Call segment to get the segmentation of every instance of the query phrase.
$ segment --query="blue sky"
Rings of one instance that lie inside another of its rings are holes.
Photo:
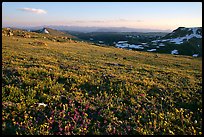
[[[202,27],[202,2],[4,2],[2,5],[2,23],[3,27],[14,26],[33,26],[48,25],[89,26],[117,27],[130,27],[135,28],[158,29],[165,30],[169,29],[172,30],[176,28],[181,26],[188,27]]]

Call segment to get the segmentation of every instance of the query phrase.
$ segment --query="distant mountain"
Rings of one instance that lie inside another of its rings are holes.
[[[133,50],[137,50],[151,52],[163,53],[172,54],[183,55],[187,55],[191,56],[196,57],[202,56],[202,27],[196,27],[190,28],[180,27],[175,30],[172,31],[172,32],[153,40],[149,41],[150,37],[147,37],[144,39],[145,43],[143,42],[131,43],[130,40],[124,39],[121,41],[116,42],[115,47],[128,49]],[[139,36],[142,37],[139,39],[143,39],[143,37]]]
[[[171,33],[168,34],[164,37],[161,39],[166,40],[171,42],[175,42],[177,44],[183,43],[184,41],[188,41],[192,39],[192,38],[196,38],[201,39],[202,37],[202,27],[187,28],[183,27],[179,27],[179,28],[175,30]]]
[[[95,31],[98,32],[169,32],[169,30],[165,30],[151,29],[141,29],[135,28],[121,27],[108,27],[106,28],[99,28]]]
[[[194,27],[190,28],[180,27],[165,36],[160,38],[161,39],[154,40],[152,41],[151,46],[152,48],[152,46],[156,47],[158,52],[162,52],[166,53],[167,52],[173,54],[177,54],[195,56],[202,56],[202,27]]]
[[[44,26],[30,27],[18,27],[21,28],[25,29],[38,30],[44,28],[49,28],[62,31],[66,31],[81,32],[86,32],[84,33],[91,32],[169,32],[167,33],[171,32],[171,30],[167,30],[151,29],[141,29],[137,28],[121,27],[97,27],[81,26],[65,26],[49,25],[45,26],[44,24]]]

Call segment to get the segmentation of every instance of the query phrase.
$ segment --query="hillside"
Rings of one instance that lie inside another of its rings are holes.
[[[200,27],[187,28],[183,27],[179,27],[179,28],[170,33],[163,37],[157,40],[153,40],[152,43],[159,53],[167,53],[183,55],[196,56],[194,57],[200,56],[201,58],[202,54],[202,28]],[[172,52],[172,51],[176,51],[177,52]]]
[[[5,28],[2,31],[2,134],[51,135],[113,135],[111,134],[124,135],[130,134],[139,135],[197,135],[202,134],[202,58],[194,58],[190,56],[160,54],[127,50],[111,47],[101,47],[78,41],[40,33],[11,30]]]
[[[49,40],[55,42],[65,42],[74,41],[78,39],[77,37],[70,35],[56,30],[48,29],[50,28],[43,29],[36,31],[30,31],[32,32],[28,31],[19,29],[3,28],[2,29],[2,36],[11,36],[27,38],[36,39],[45,40]],[[49,33],[42,33],[46,30]]]
[[[65,33],[61,31],[56,30],[49,28],[41,28],[43,29],[36,30],[32,30],[30,31],[40,33],[49,34],[55,36],[65,36],[71,38],[76,38],[76,37],[71,35],[67,33]]]

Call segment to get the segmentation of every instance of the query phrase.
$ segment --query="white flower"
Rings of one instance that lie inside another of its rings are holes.
[[[197,120],[195,120],[194,123],[197,124]]]
[[[42,106],[46,107],[48,105],[43,103],[38,103],[38,107]]]

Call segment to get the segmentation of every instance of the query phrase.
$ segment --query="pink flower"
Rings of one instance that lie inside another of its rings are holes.
[[[142,112],[143,114],[145,109],[143,108],[142,108],[141,112],[142,110]]]
[[[74,120],[76,120],[76,115],[74,115]]]
[[[127,126],[128,131],[130,131],[130,126]]]
[[[64,129],[60,127],[59,130],[62,131]]]
[[[144,97],[146,95],[144,94],[140,94],[140,96]]]
[[[89,107],[88,103],[85,107],[85,109],[86,111]]]

